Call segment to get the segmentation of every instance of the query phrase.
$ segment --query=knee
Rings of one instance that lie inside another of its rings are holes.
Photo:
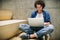
[[[47,29],[49,35],[51,33],[54,31],[54,26],[51,24],[47,27],[48,31]]]
[[[49,30],[51,34],[54,30],[54,27],[51,23],[49,26]]]
[[[54,27],[51,23],[49,26],[50,29],[54,30]]]
[[[19,29],[29,29],[31,27],[27,24],[20,24],[19,27]]]

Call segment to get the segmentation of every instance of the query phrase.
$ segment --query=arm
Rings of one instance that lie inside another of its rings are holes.
[[[45,27],[46,26],[49,26],[51,24],[50,15],[47,11],[46,14],[46,22],[44,22]]]

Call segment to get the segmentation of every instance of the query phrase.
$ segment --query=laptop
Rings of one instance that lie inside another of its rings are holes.
[[[40,27],[44,26],[44,19],[42,18],[28,18],[28,24],[32,27]]]

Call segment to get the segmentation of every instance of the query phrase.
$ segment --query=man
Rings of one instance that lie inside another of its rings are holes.
[[[42,1],[36,1],[34,5],[37,10],[33,12],[32,11],[31,18],[43,18],[44,20],[44,27],[31,27],[28,25],[25,26],[28,28],[25,29],[22,28],[27,34],[26,35],[22,35],[21,38],[38,38],[41,39],[43,35],[50,34],[53,32],[54,28],[55,27],[51,24],[50,17],[49,13],[47,11],[43,10],[45,6],[45,3]],[[20,27],[21,29],[21,25]],[[30,27],[28,27],[28,26],[29,26]],[[29,36],[28,37],[28,35],[29,35]],[[25,37],[23,37],[23,36],[24,36]]]

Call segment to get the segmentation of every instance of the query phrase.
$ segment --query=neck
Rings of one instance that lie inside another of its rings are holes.
[[[43,12],[41,11],[37,13],[41,14]]]

